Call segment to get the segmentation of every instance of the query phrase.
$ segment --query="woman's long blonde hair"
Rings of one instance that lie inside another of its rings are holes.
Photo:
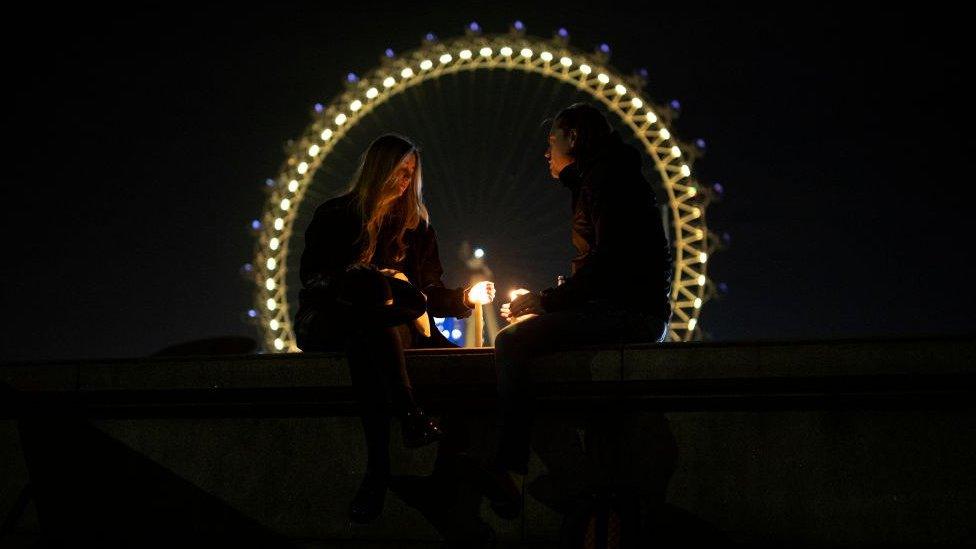
[[[386,235],[391,235],[396,245],[392,261],[401,261],[406,255],[405,235],[407,230],[416,228],[421,221],[429,223],[429,215],[422,198],[422,179],[419,149],[405,137],[394,134],[385,134],[373,141],[364,154],[359,168],[351,186],[350,194],[354,194],[363,225],[360,241],[365,243],[359,261],[372,264],[377,250],[377,246],[381,231]],[[416,167],[409,187],[398,197],[396,184],[391,177],[399,165],[411,154],[415,155]],[[394,227],[389,226],[390,222],[399,224]]]

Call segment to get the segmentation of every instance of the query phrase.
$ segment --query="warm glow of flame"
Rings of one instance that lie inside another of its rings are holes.
[[[491,303],[492,298],[489,294],[489,287],[493,284],[488,281],[483,281],[474,285],[469,292],[468,297],[472,303],[485,304]]]
[[[517,297],[530,293],[529,290],[528,290],[521,288],[520,289],[512,290],[509,295],[510,299],[510,301],[514,301]]]

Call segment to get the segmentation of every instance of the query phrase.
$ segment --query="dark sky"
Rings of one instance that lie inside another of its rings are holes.
[[[729,294],[705,307],[702,324],[714,340],[824,338],[973,332],[972,202],[968,200],[974,150],[966,84],[972,67],[962,15],[934,6],[860,14],[822,4],[779,12],[656,6],[612,8],[608,1],[584,5],[495,2],[467,7],[455,2],[435,7],[362,3],[340,9],[299,7],[148,9],[141,11],[61,11],[41,5],[6,20],[3,38],[8,152],[2,169],[5,247],[1,278],[4,319],[0,360],[144,355],[181,341],[232,334],[254,335],[241,316],[251,303],[250,289],[237,272],[251,256],[254,241],[246,225],[262,211],[264,178],[275,176],[286,140],[297,137],[309,121],[309,106],[336,96],[348,71],[367,73],[387,46],[401,52],[417,47],[426,31],[450,38],[475,19],[489,32],[504,32],[515,18],[525,22],[530,34],[547,37],[561,25],[572,31],[572,44],[589,52],[602,41],[613,46],[612,64],[626,72],[643,65],[652,74],[647,94],[658,102],[679,98],[684,108],[675,130],[683,139],[707,138],[709,150],[699,167],[706,180],[722,182],[727,198],[709,211],[709,225],[732,236],[732,247],[712,259],[712,275],[729,286]]]

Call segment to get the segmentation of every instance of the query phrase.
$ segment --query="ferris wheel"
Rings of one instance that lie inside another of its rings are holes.
[[[268,180],[268,198],[260,220],[255,220],[256,242],[252,276],[256,282],[254,309],[249,313],[259,324],[265,349],[271,352],[297,352],[288,287],[296,282],[288,279],[288,261],[303,200],[316,194],[311,192],[314,176],[338,161],[340,144],[365,122],[382,116],[381,107],[412,89],[422,88],[461,73],[525,73],[571,88],[601,106],[650,161],[651,180],[666,206],[666,222],[673,247],[674,273],[671,294],[673,314],[669,332],[670,341],[690,341],[701,337],[700,317],[702,306],[714,292],[706,270],[712,253],[720,246],[706,225],[706,210],[711,194],[694,179],[691,168],[700,151],[679,141],[669,128],[669,107],[657,107],[644,94],[642,76],[624,76],[609,64],[609,48],[604,44],[593,53],[585,53],[569,46],[567,33],[561,29],[551,40],[528,36],[523,25],[517,21],[507,34],[483,34],[476,23],[470,24],[463,36],[441,41],[428,34],[420,48],[398,55],[388,49],[380,65],[361,77],[350,73],[345,90],[327,104],[316,104],[309,127],[287,147],[287,158],[277,176]]]

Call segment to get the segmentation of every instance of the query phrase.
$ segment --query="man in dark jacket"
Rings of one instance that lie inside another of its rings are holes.
[[[562,110],[553,121],[546,157],[552,175],[572,192],[572,240],[578,254],[572,261],[572,275],[562,284],[539,292],[520,295],[501,313],[511,324],[496,336],[495,347],[498,376],[500,435],[496,458],[496,486],[491,498],[492,508],[501,516],[509,518],[519,515],[521,477],[527,472],[533,413],[530,363],[538,355],[575,346],[612,343],[663,341],[670,317],[671,255],[653,190],[641,172],[641,153],[623,142],[600,111],[589,104],[579,103]]]

